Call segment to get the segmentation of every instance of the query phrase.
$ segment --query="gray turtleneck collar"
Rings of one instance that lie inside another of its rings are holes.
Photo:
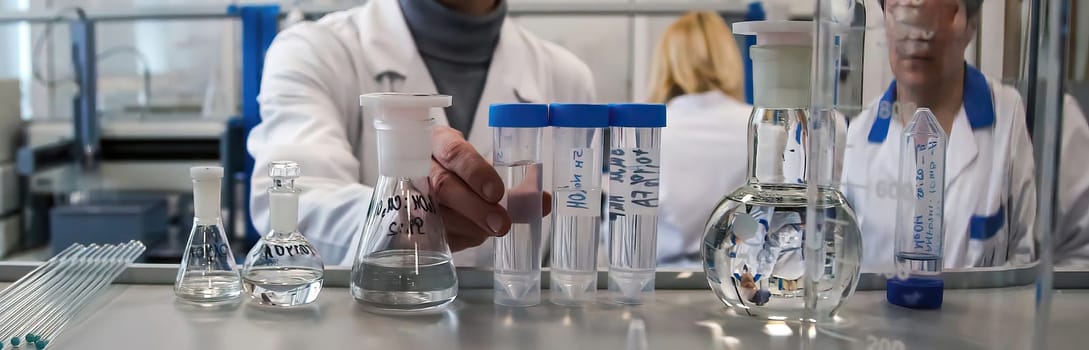
[[[436,0],[399,0],[402,11],[418,50],[439,92],[453,97],[453,105],[446,109],[450,125],[468,137],[487,77],[487,73],[507,11],[506,1],[501,0],[491,13],[481,16],[470,16],[445,7]]]
[[[418,48],[422,54],[460,63],[480,63],[490,61],[506,14],[506,1],[501,1],[491,13],[481,16],[470,16],[445,7],[437,0],[400,0],[402,11]]]

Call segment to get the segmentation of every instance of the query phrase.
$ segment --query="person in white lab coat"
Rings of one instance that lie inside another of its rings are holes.
[[[662,130],[662,178],[658,232],[658,256],[660,265],[692,265],[700,260],[700,247],[706,222],[720,197],[745,184],[746,178],[748,122],[752,107],[744,102],[744,75],[738,47],[728,27],[719,15],[713,12],[692,12],[681,17],[666,29],[659,43],[653,65],[649,103],[666,103],[670,125]]]
[[[842,182],[843,192],[856,211],[863,236],[863,272],[894,272],[893,238],[897,199],[901,191],[897,185],[902,127],[918,105],[932,109],[948,137],[946,154],[943,265],[947,268],[964,268],[1029,263],[1035,259],[1037,249],[1032,232],[1035,221],[1036,201],[1033,150],[1026,127],[1023,101],[1015,89],[990,79],[963,61],[964,51],[978,28],[980,0],[936,0],[924,2],[890,2],[884,7],[890,64],[896,79],[881,98],[852,121],[848,131]],[[1089,130],[1082,117],[1066,118],[1064,140],[1084,143],[1089,137]],[[1074,202],[1069,193],[1089,194],[1089,184],[1082,180],[1073,182],[1062,180],[1069,194],[1060,195],[1060,204]],[[1086,228],[1084,212],[1065,225]],[[1056,240],[1084,241],[1085,232]]]
[[[304,190],[300,200],[300,230],[309,237],[328,264],[351,264],[378,172],[374,116],[360,109],[358,95],[373,92],[443,93],[454,96],[454,105],[437,118],[438,125],[433,135],[434,157],[431,179],[450,242],[458,265],[490,264],[492,256],[465,251],[509,230],[511,217],[497,203],[504,194],[501,179],[481,154],[491,154],[492,135],[486,123],[489,103],[531,102],[592,102],[594,85],[588,67],[569,52],[524,30],[507,18],[505,0],[372,0],[357,8],[325,16],[318,22],[296,24],[278,35],[267,53],[260,96],[262,122],[249,135],[248,148],[257,163],[252,176],[251,217],[260,232],[268,227],[268,201],[266,189],[271,183],[264,170],[270,161],[285,159],[298,161],[305,175],[298,181]]]
[[[1089,268],[1089,176],[1085,176],[1089,165],[1089,155],[1084,151],[1089,150],[1089,127],[1083,111],[1071,95],[1064,94],[1062,129],[1059,165],[1059,182],[1057,188],[1058,221],[1054,222],[1053,239],[1055,267],[1080,268]]]

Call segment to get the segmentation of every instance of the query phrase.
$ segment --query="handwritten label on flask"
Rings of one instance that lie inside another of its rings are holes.
[[[564,174],[556,179],[557,215],[570,216],[591,217],[600,215],[601,201],[601,192],[598,175],[600,155],[595,150],[587,148],[572,148],[556,165],[558,174]]]
[[[399,234],[404,234],[409,235],[416,234],[423,235],[427,234],[424,227],[425,225],[424,218],[419,215],[437,215],[436,205],[433,198],[428,195],[414,194],[404,198],[400,195],[392,195],[383,200],[376,202],[376,207],[372,210],[379,215],[381,219],[380,224],[386,228],[384,231],[387,236],[393,236]],[[405,218],[400,215],[394,215],[387,217],[388,214],[397,212],[403,209],[408,210],[409,215]]]
[[[299,245],[268,245],[264,247],[264,252],[262,253],[267,260],[276,257],[290,256],[288,257],[307,255],[313,255],[313,253],[308,245],[297,244]]]

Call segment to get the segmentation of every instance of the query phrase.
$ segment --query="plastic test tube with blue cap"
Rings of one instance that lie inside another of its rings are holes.
[[[511,217],[512,225],[510,232],[502,237],[495,238],[494,275],[494,302],[499,305],[524,307],[539,304],[540,297],[542,214],[542,181],[543,169],[540,155],[541,129],[548,126],[548,107],[544,104],[492,104],[489,111],[489,126],[493,128],[493,166],[503,180],[506,192],[500,204],[506,208]]]
[[[915,309],[940,309],[943,299],[944,284],[941,277],[942,257],[944,235],[943,229],[946,134],[931,111],[926,108],[919,108],[911,121],[905,128],[901,145],[899,182],[904,190],[898,192],[895,238],[894,244],[896,276],[887,280],[886,298],[892,304]]]
[[[609,114],[607,105],[593,104],[551,104],[549,111],[550,119],[553,130],[553,226],[551,253],[550,298],[553,303],[561,305],[578,305],[591,303],[595,300],[597,284],[597,250],[600,237],[602,193],[602,159],[603,129],[609,127]]]
[[[667,125],[665,106],[660,104],[616,104],[609,106],[610,132],[610,148],[608,165],[609,179],[608,191],[609,221],[609,288],[613,301],[625,304],[640,304],[653,295],[656,265],[657,225],[660,173],[660,130]]]

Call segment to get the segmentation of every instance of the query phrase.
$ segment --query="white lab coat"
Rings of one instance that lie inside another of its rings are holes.
[[[945,174],[944,231],[943,264],[945,268],[962,268],[1026,263],[1034,259],[1035,251],[1032,229],[1035,221],[1036,199],[1033,150],[1026,127],[1022,99],[1014,88],[991,82],[970,66],[965,79],[964,103],[948,134]],[[894,224],[896,213],[896,190],[903,125],[892,118],[877,118],[880,103],[875,103],[851,122],[848,131],[842,182],[842,190],[857,213],[863,240],[862,272],[894,273]],[[895,81],[880,101],[895,102]]]
[[[1052,239],[1055,248],[1054,257],[1056,267],[1085,268],[1089,267],[1089,175],[1089,152],[1089,125],[1081,108],[1071,96],[1064,95],[1063,123],[1059,164],[1058,205],[1059,220],[1053,223],[1055,227]]]
[[[669,125],[662,130],[661,141],[662,180],[660,192],[658,231],[658,256],[660,265],[693,263],[698,260],[699,248],[703,238],[705,225],[712,211],[722,197],[745,184],[747,177],[747,133],[752,106],[736,100],[717,90],[707,92],[678,96],[669,101],[667,111]],[[695,261],[684,257],[696,257]]]
[[[374,0],[352,10],[331,14],[315,23],[300,23],[279,34],[267,53],[260,97],[262,121],[249,135],[248,148],[256,162],[251,185],[251,215],[258,230],[263,233],[269,226],[267,190],[271,182],[266,173],[266,165],[273,160],[289,159],[299,161],[304,176],[298,181],[303,190],[300,202],[300,229],[312,242],[328,264],[351,264],[378,173],[374,116],[363,112],[357,103],[359,94],[385,91],[433,93],[438,92],[415,45],[400,8],[395,0]],[[489,104],[519,102],[592,102],[593,84],[589,68],[571,53],[531,34],[507,18],[502,28],[468,140],[489,160],[492,146],[492,134],[487,125]],[[455,265],[491,265],[491,253],[469,249],[455,255]],[[443,114],[436,121],[441,125],[449,124]],[[543,137],[547,151],[552,137]]]

